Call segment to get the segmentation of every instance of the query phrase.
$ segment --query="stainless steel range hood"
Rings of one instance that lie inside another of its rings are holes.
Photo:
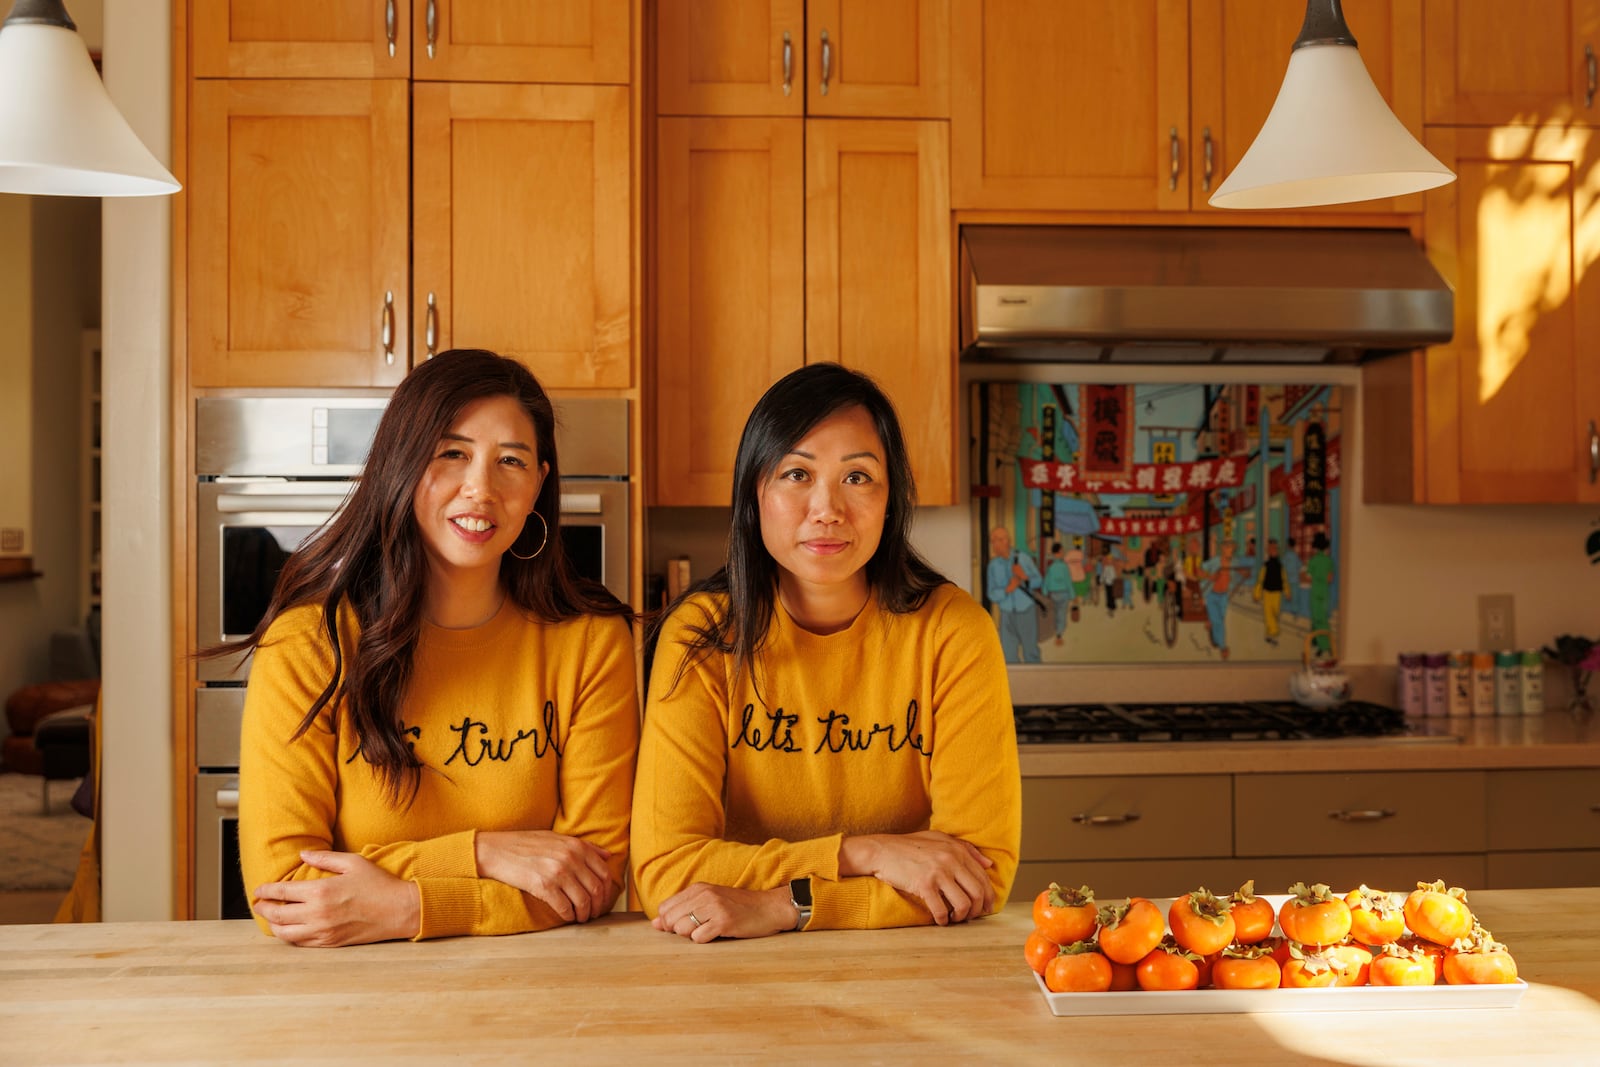
[[[1452,334],[1453,294],[1406,230],[967,225],[961,230],[962,337],[965,359],[983,361],[1260,364],[1349,362],[1450,340]]]

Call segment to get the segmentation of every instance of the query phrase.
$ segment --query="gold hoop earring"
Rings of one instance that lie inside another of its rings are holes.
[[[516,558],[523,561],[531,561],[540,555],[548,540],[549,524],[537,510],[530,512],[530,516],[539,518],[544,532],[539,546],[532,554],[524,555],[515,552],[514,544],[507,550]]]

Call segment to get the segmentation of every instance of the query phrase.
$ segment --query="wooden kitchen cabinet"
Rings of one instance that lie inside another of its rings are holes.
[[[915,118],[946,118],[949,114],[950,0],[720,0],[662,0],[657,6],[657,110],[660,115],[738,115]]]
[[[1138,0],[1112,5],[1090,0],[953,0],[952,183],[956,209],[1214,211],[1205,202],[1253,141],[1277,96],[1305,7],[1276,0]],[[1347,5],[1346,16],[1373,80],[1401,121],[1421,135],[1421,0],[1368,0]],[[1421,197],[1415,196],[1307,210],[1314,214],[1421,210]]]
[[[1240,775],[1235,778],[1235,854],[1241,857],[1292,857],[1393,854],[1418,858],[1421,853],[1482,853],[1485,848],[1485,771],[1419,771],[1413,772],[1311,773]]]
[[[1227,857],[1232,855],[1232,778],[1226,774],[1134,777],[1024,778],[1022,783],[1023,821],[1021,856],[1030,861],[1131,860],[1183,857]]]
[[[194,83],[189,129],[188,227],[189,378],[193,386],[375,386],[396,384],[409,368],[409,269],[407,239],[409,144],[408,82],[386,79],[361,81],[202,81]]]
[[[1535,888],[1600,883],[1600,771],[1589,769],[1562,769],[1554,770],[1505,770],[1488,773],[1488,863],[1486,888]]]
[[[733,460],[746,416],[767,385],[809,360],[836,360],[879,379],[902,415],[922,503],[947,504],[955,502],[954,396],[956,372],[950,332],[950,249],[946,127],[940,122],[666,117],[658,120],[654,504],[680,506],[726,506],[731,497]]]
[[[630,28],[629,0],[562,0],[530,3],[525,0],[361,0],[332,4],[319,0],[197,0],[191,5],[193,71],[196,78],[359,78],[392,77],[437,80],[626,84],[629,80]]]
[[[626,388],[632,382],[628,115],[626,87],[410,83],[387,81],[196,81],[190,143],[190,382],[197,387],[345,387],[395,384],[414,361],[459,343],[497,350],[525,362],[547,388]],[[415,129],[409,129],[407,93],[414,93]]]
[[[1426,0],[1425,111],[1427,124],[1451,126],[1550,125],[1596,125],[1600,119],[1600,0],[1522,0],[1514,5],[1491,0]]]
[[[1564,503],[1600,501],[1600,431],[1600,372],[1587,346],[1600,334],[1600,229],[1596,226],[1593,176],[1600,159],[1600,132],[1584,127],[1429,128],[1428,148],[1458,175],[1456,181],[1426,193],[1424,228],[1429,256],[1455,291],[1454,339],[1401,362],[1371,367],[1365,374],[1382,401],[1365,421],[1374,459],[1388,457],[1365,494],[1371,502],[1466,503]]]

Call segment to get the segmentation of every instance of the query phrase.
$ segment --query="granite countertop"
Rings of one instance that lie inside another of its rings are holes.
[[[1398,770],[1470,770],[1575,767],[1600,767],[1600,722],[1576,720],[1564,711],[1552,711],[1540,716],[1417,720],[1418,735],[1404,738],[1355,738],[1321,741],[1029,744],[1019,747],[1023,777],[1300,772],[1341,772]]]

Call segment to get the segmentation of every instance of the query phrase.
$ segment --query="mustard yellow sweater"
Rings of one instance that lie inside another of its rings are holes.
[[[311,728],[291,742],[294,730],[330,677],[332,659],[319,605],[292,608],[274,622],[254,657],[244,712],[240,770],[240,849],[246,892],[273,881],[327,876],[299,861],[302,848],[355,852],[421,888],[420,937],[524,932],[560,925],[563,920],[544,903],[510,886],[477,876],[475,840],[477,830],[551,830],[590,841],[612,852],[612,876],[620,886],[626,867],[629,807],[638,731],[634,648],[629,630],[621,618],[586,616],[551,625],[530,620],[510,600],[486,625],[462,632],[423,625],[411,688],[401,716],[423,768],[415,802],[398,809],[385,798],[379,777],[361,756],[349,721],[325,708]],[[355,640],[354,618],[346,611],[346,663]]]
[[[714,655],[689,664],[675,684],[690,624],[724,608],[724,598],[692,597],[668,619],[657,646],[639,755],[632,828],[635,888],[652,916],[660,902],[696,881],[756,890],[785,886],[790,878],[812,877],[814,908],[809,928],[878,928],[932,923],[921,902],[872,877],[839,878],[838,855],[843,836],[936,829],[970,842],[995,862],[988,872],[1002,906],[1015,877],[1020,833],[1020,778],[1008,678],[994,622],[965,592],[945,584],[915,613],[894,616],[872,600],[847,630],[823,637],[804,631],[778,606],[756,670],[760,693],[747,676],[732,678],[732,657]]]

